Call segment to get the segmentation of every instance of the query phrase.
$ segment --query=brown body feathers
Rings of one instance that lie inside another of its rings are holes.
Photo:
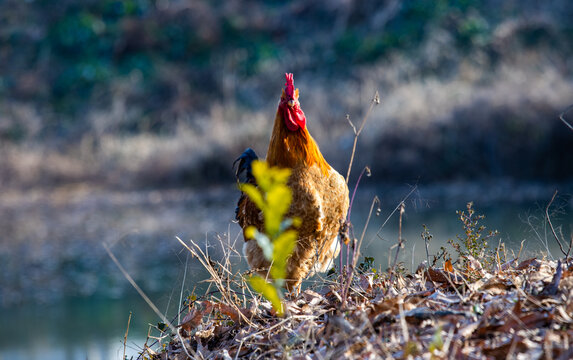
[[[295,106],[298,106],[298,89],[290,100],[283,90],[267,153],[266,160],[270,166],[276,166],[293,170],[288,183],[292,191],[292,202],[286,217],[292,218],[297,217],[301,219],[302,223],[298,230],[297,244],[287,264],[286,288],[293,291],[306,276],[316,271],[324,272],[332,266],[332,261],[338,254],[340,246],[337,239],[340,227],[345,220],[349,205],[347,185],[343,177],[327,163],[314,140],[306,128],[305,122],[295,131],[290,130],[285,123],[284,111],[281,107],[285,101],[291,100],[289,107],[293,104],[292,100],[296,101]],[[261,211],[245,196],[240,197],[237,212],[237,219],[243,230],[252,225],[263,231],[263,221]],[[268,270],[269,264],[255,240],[246,240],[243,250],[250,267],[265,276]],[[296,109],[304,116],[302,110]]]

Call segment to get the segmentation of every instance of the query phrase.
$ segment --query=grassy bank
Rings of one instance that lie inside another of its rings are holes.
[[[419,181],[508,177],[524,180],[560,181],[572,178],[570,140],[556,116],[572,102],[571,17],[573,6],[564,0],[541,5],[531,0],[502,6],[488,2],[466,1],[455,2],[391,1],[376,5],[353,2],[338,6],[323,2],[308,4],[298,1],[278,4],[272,1],[245,4],[212,2],[174,3],[148,0],[87,2],[67,1],[63,3],[5,1],[0,6],[3,21],[0,90],[0,186],[23,187],[85,181],[117,187],[200,185],[231,180],[230,162],[248,145],[264,154],[285,71],[294,72],[311,130],[329,161],[343,171],[353,136],[345,117],[360,119],[376,89],[380,92],[382,103],[374,113],[359,150],[358,166],[369,164],[378,180]]]

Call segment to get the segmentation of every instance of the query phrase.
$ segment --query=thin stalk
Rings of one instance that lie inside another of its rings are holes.
[[[394,277],[394,272],[400,250],[403,246],[402,229],[402,223],[403,215],[405,211],[405,206],[404,202],[402,202],[399,207],[400,208],[399,217],[399,225],[398,244],[393,263],[390,272],[391,273],[389,281],[391,283]]]
[[[414,186],[410,191],[394,209],[388,216],[385,220],[384,222],[379,228],[375,236],[379,236],[380,233],[384,227],[396,211],[400,210],[400,208],[410,196],[412,194],[417,190],[417,186]]]
[[[106,243],[103,243],[104,248],[112,260],[118,267],[124,276],[130,283],[144,300],[162,321],[169,327],[171,331],[175,333],[176,329],[163,314],[159,310],[155,305],[137,284],[134,280],[129,274],[123,267],[115,256],[111,251]]]
[[[350,204],[347,216],[347,221],[350,221],[351,212],[357,189],[364,174],[366,171],[366,175],[369,177],[371,174],[370,168],[366,165],[361,172],[358,179],[357,178],[357,183],[355,184],[350,202]]]
[[[364,127],[366,122],[369,117],[372,110],[374,106],[380,104],[380,98],[379,93],[380,92],[376,91],[374,96],[366,113],[362,121],[358,130],[357,130],[347,114],[347,120],[353,129],[354,134],[354,138],[352,151],[345,181],[348,185],[351,171],[355,155],[358,138]],[[346,247],[346,257],[347,269],[349,265],[349,256],[350,252],[348,247],[349,246],[343,243],[343,239],[341,237],[340,242],[341,248],[339,262],[340,273],[341,277],[341,281],[343,281],[342,279],[346,278],[343,267],[343,251]],[[361,174],[354,189],[352,199],[350,203],[349,210],[347,214],[347,223],[350,224],[350,214],[356,190],[362,176]],[[351,226],[349,226],[349,230],[351,233]],[[354,236],[351,237],[354,239]]]
[[[178,308],[182,306],[182,301],[183,297],[184,287],[186,280],[187,269],[188,265],[189,253],[186,253],[186,259],[184,271],[183,278],[181,286],[180,296]],[[182,312],[180,311],[178,315],[177,316],[178,324],[182,323],[181,322],[180,316]]]
[[[129,330],[130,326],[131,316],[132,318],[132,313],[131,310],[129,314],[128,321],[126,331],[124,335],[123,350],[123,358],[121,359],[126,359],[126,344]]]
[[[358,244],[355,244],[352,255],[352,262],[346,270],[346,279],[343,290],[342,295],[342,307],[344,308],[346,305],[347,296],[351,281],[351,278],[354,272],[359,255],[359,249],[362,243],[372,215],[374,209],[374,205],[381,203],[379,199],[376,195],[372,202],[370,210],[365,224]],[[348,261],[348,254],[347,259]]]
[[[558,192],[556,190],[546,208],[545,212],[547,220],[550,226],[550,228],[559,246],[561,252],[567,257],[568,257],[570,249],[566,252],[564,251],[563,246],[556,233],[551,221],[549,214],[549,209],[555,198]]]
[[[355,154],[358,138],[363,129],[368,118],[374,106],[380,104],[380,99],[378,91],[376,91],[374,97],[371,101],[370,106],[361,123],[358,131],[355,126],[351,121],[349,116],[347,116],[347,119],[353,129],[355,135],[353,145],[350,161],[346,177],[346,183],[348,184],[351,171]]]
[[[559,117],[562,122],[568,127],[569,127],[569,129],[573,130],[573,126],[567,121],[565,119],[565,114],[571,110],[572,108],[573,110],[573,104],[568,107],[561,113]]]

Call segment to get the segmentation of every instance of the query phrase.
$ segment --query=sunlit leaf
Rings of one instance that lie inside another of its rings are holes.
[[[257,207],[262,211],[264,207],[264,203],[263,196],[260,191],[257,187],[251,184],[245,184],[240,184],[240,190],[244,192]]]
[[[258,185],[264,192],[268,191],[272,183],[271,178],[269,175],[269,169],[267,163],[263,161],[252,161],[252,171],[253,175],[256,179]]]
[[[272,173],[274,182],[284,184],[286,184],[291,174],[291,170],[287,168],[279,169],[281,168],[274,168]]]
[[[251,225],[252,226],[249,226],[245,229],[244,234],[247,239],[251,239],[255,238],[257,230],[256,227]]]
[[[249,278],[249,282],[252,288],[257,292],[263,295],[266,299],[270,301],[273,307],[279,316],[283,316],[284,312],[280,297],[278,290],[274,286],[258,275],[254,275]]]
[[[256,239],[258,245],[261,249],[266,259],[272,264],[270,270],[270,283],[260,277],[251,277],[249,281],[254,290],[260,293],[271,302],[279,314],[283,314],[281,302],[281,289],[285,281],[287,260],[290,256],[296,244],[297,234],[295,230],[288,228],[300,226],[301,222],[300,218],[290,219],[284,219],[292,200],[292,191],[287,185],[288,179],[291,173],[291,169],[282,169],[275,167],[269,167],[264,161],[253,161],[252,166],[252,172],[258,186],[248,184],[240,186],[243,191],[263,213],[264,225],[264,232],[260,232],[254,227],[248,227],[245,231],[245,238]]]
[[[296,244],[297,236],[296,231],[292,230],[287,230],[279,235],[273,242],[274,250],[272,255],[273,259],[273,265],[271,268],[271,276],[275,279],[284,279],[286,275],[286,266],[288,258],[292,252]]]
[[[285,185],[273,187],[267,194],[266,198],[269,210],[265,215],[265,228],[270,237],[274,237],[279,231],[282,220],[289,208],[292,196],[291,190]]]
[[[295,217],[291,219],[292,221],[292,225],[296,228],[300,227],[302,224],[302,219],[298,217]]]

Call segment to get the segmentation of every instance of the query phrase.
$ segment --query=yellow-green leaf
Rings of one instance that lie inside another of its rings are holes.
[[[291,190],[285,185],[278,185],[280,186],[275,186],[267,193],[266,198],[268,209],[267,213],[265,213],[265,229],[271,238],[274,238],[279,231],[282,220],[290,205],[292,194]]]
[[[284,185],[277,185],[267,193],[267,202],[270,207],[277,213],[282,217],[288,210],[290,204],[292,200],[292,191],[288,186]]]
[[[272,181],[270,174],[270,170],[266,162],[262,161],[253,161],[251,167],[252,165],[252,173],[256,180],[259,187],[265,192],[271,187]]]
[[[254,185],[245,183],[246,184],[240,184],[239,186],[241,191],[243,191],[250,199],[260,210],[264,210],[264,201],[263,196],[258,188]]]
[[[287,230],[279,235],[273,242],[273,264],[271,268],[271,275],[273,279],[285,279],[286,275],[286,266],[288,257],[290,256],[296,244],[297,236],[297,232],[294,230]]]
[[[263,278],[257,275],[254,275],[249,278],[249,282],[252,288],[257,292],[263,295],[266,299],[270,301],[273,307],[279,316],[283,316],[284,312],[279,292],[273,285],[269,283]]]
[[[302,219],[301,219],[298,217],[293,217],[292,220],[292,226],[294,226],[296,228],[300,227],[302,223]]]
[[[248,226],[245,230],[244,234],[247,239],[251,239],[255,238],[257,230],[255,226]]]
[[[291,169],[287,168],[282,168],[274,167],[272,173],[274,182],[276,183],[285,184],[287,183],[289,178],[291,174]]]

